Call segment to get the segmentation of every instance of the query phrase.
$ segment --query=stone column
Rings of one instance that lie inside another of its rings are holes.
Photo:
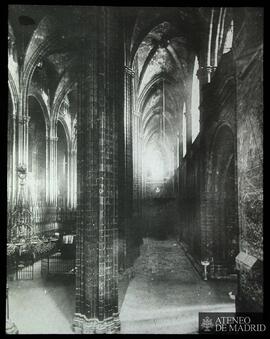
[[[57,200],[57,143],[58,137],[51,135],[50,135],[48,140],[49,146],[49,197],[50,205],[55,206],[56,206]]]
[[[179,123],[179,133],[178,137],[179,147],[179,168],[181,163],[182,162],[183,156],[183,118],[182,114],[184,114],[183,109],[182,107],[182,110],[179,115],[180,116]]]
[[[7,136],[7,194],[8,208],[12,202],[12,168],[13,144],[13,133],[14,135],[12,116],[12,112],[8,112],[8,117]]]
[[[17,122],[18,138],[18,164],[22,164],[23,162],[23,129],[23,121],[22,116],[19,115],[17,118]]]
[[[203,66],[201,67],[200,67],[196,74],[198,79],[199,79],[200,89],[200,108],[199,106],[200,112],[200,130],[204,130],[204,119],[206,115],[207,117],[208,111],[205,110],[205,105],[201,105],[204,103],[204,97],[206,93],[206,92],[210,85],[209,84],[213,75],[214,75],[216,68],[217,67],[209,66]]]
[[[18,136],[18,161],[17,166],[21,165],[25,166],[27,171],[28,171],[28,128],[30,117],[25,115],[19,115],[17,118],[18,128],[17,126]],[[16,195],[16,197],[18,192],[19,188],[18,185],[18,181],[16,178],[17,186],[17,190]],[[28,200],[29,198],[28,193],[26,199]],[[15,195],[14,198],[15,199],[17,199],[17,197],[15,198]],[[16,176],[16,173],[13,174]],[[14,169],[15,171],[16,172],[16,169]]]
[[[24,135],[24,162],[26,166],[28,172],[28,157],[29,153],[28,149],[29,143],[29,126],[30,116],[26,115],[28,116],[24,116],[23,120],[24,124],[23,123]]]
[[[127,266],[127,249],[128,243],[129,229],[132,225],[131,221],[132,217],[132,205],[133,171],[132,146],[132,126],[133,104],[133,91],[134,71],[126,65],[124,68],[125,73],[124,76],[124,124],[124,138],[123,142],[124,146],[123,155],[123,165],[124,177],[120,175],[120,180],[122,191],[122,214],[120,207],[119,211],[121,219],[121,226],[119,230],[119,252],[119,265],[120,270],[124,270]]]
[[[141,218],[142,214],[142,204],[143,180],[143,175],[142,171],[143,167],[143,160],[142,156],[143,148],[143,142],[142,127],[141,125],[142,123],[140,118],[139,123],[139,129],[140,133],[139,138],[139,166],[138,170],[139,174],[139,180],[138,184],[139,192],[139,205],[138,203],[139,209],[139,215]]]
[[[140,151],[141,147],[140,142],[141,142],[140,133],[140,116],[138,113],[134,113],[133,116],[133,136],[132,134],[133,140],[133,174],[134,172],[133,179],[133,212],[135,216],[139,216],[140,192]]]
[[[71,183],[72,187],[71,192],[71,207],[74,208],[76,207],[76,174],[77,170],[76,165],[76,160],[77,154],[76,150],[72,150],[71,153],[71,165],[72,163],[71,170]]]
[[[58,137],[54,137],[53,143],[54,147],[53,146],[54,154],[54,169],[53,167],[54,173],[54,177],[55,179],[54,184],[55,182],[54,189],[54,204],[57,205],[58,191],[58,178],[57,163],[58,159],[57,150],[57,145]]]
[[[30,119],[30,117],[26,116],[18,116],[18,154],[19,164],[24,164],[26,167],[28,164],[28,123]]]
[[[174,193],[178,191],[178,187],[176,187],[177,185],[176,186],[177,181],[176,172],[179,167],[179,157],[178,159],[179,153],[179,140],[178,135],[175,139],[175,143],[173,147],[173,154],[174,158],[173,169],[173,193]]]
[[[127,217],[131,216],[132,210],[132,183],[133,179],[132,156],[132,124],[133,102],[133,91],[134,71],[126,66],[125,69],[125,117],[124,121],[125,127],[125,171],[126,195],[125,193],[126,199],[127,206],[126,204]]]
[[[119,331],[120,325],[118,310],[118,148],[119,108],[123,98],[119,89],[119,83],[123,81],[122,68],[123,62],[119,56],[121,50],[120,29],[117,19],[117,10],[109,7],[93,7],[87,18],[89,26],[87,41],[82,41],[81,66],[78,83],[79,103],[77,136],[78,192],[76,254],[76,312],[74,316],[74,332],[82,334],[105,333],[115,333]]]
[[[67,205],[69,208],[73,208],[74,206],[74,199],[75,189],[74,185],[75,179],[75,161],[76,153],[74,150],[70,149],[68,152],[68,198]]]
[[[49,166],[50,161],[49,154],[49,139],[47,129],[46,132],[46,173],[45,177],[46,187],[46,202],[47,204],[50,200],[50,190],[49,192],[50,184]]]
[[[74,159],[73,152],[74,151],[70,150],[70,162],[69,179],[70,177],[69,184],[70,185],[69,192],[69,197],[70,195],[69,202],[69,207],[72,208],[73,208],[73,204],[74,190]]]
[[[16,189],[17,185],[16,166],[16,113],[13,113],[12,116],[12,167],[11,165],[12,169],[11,176],[12,174],[11,187],[11,201],[12,205],[15,203],[16,199]]]
[[[72,184],[71,169],[72,164],[71,159],[71,151],[72,150],[68,149],[67,154],[67,174],[66,172],[67,180],[67,200],[66,204],[67,208],[70,208],[71,206],[71,189]]]
[[[74,160],[74,206],[76,209],[77,205],[77,181],[78,183],[77,174],[77,151],[75,151]]]
[[[73,208],[74,206],[74,150],[70,150],[70,184],[70,193],[69,191],[70,197],[70,203],[69,207]]]
[[[9,288],[10,287],[6,286],[6,334],[19,334],[18,328],[17,327],[14,322],[10,319],[9,314]]]

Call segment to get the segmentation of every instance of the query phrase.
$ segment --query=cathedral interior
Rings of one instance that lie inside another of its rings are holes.
[[[198,333],[198,312],[217,311],[232,312],[263,311],[263,66],[263,7],[136,7],[8,5],[8,84],[7,155],[7,265],[6,332],[23,334],[150,333]]]

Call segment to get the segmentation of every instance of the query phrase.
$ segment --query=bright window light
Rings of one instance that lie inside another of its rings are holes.
[[[164,162],[160,151],[153,147],[149,147],[144,154],[144,168],[146,175],[149,180],[160,181],[158,180],[163,180],[165,176],[165,173]]]
[[[224,46],[223,50],[223,54],[227,53],[228,52],[232,49],[233,37],[233,20],[232,20],[229,28],[227,32]]]
[[[199,81],[197,75],[196,75],[199,68],[198,60],[197,57],[195,59],[193,76],[192,89],[192,99],[191,106],[192,126],[192,142],[194,141],[199,133],[200,129],[200,113],[199,109],[200,99],[200,90]]]
[[[186,150],[186,106],[184,102],[183,111],[183,134],[182,132],[183,138],[183,157],[185,156],[187,148]]]

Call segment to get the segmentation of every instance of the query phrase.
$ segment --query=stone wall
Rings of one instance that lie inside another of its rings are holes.
[[[247,8],[244,12],[245,18],[244,22],[240,28],[234,43],[234,55],[236,67],[237,87],[237,150],[238,158],[237,162],[238,180],[238,196],[240,239],[240,250],[254,256],[259,261],[263,262],[263,158],[263,62],[262,35],[263,9],[257,8]],[[259,269],[255,276],[243,271],[243,267],[240,270],[239,291],[238,296],[237,305],[238,311],[247,311],[251,309],[261,311],[263,307],[263,287],[262,283],[263,269],[263,265],[259,265]]]
[[[243,251],[257,258],[256,269],[251,274],[240,268],[239,277],[239,290],[236,304],[239,311],[247,311],[251,309],[261,311],[263,306],[263,216],[262,212],[263,198],[263,108],[262,21],[263,11],[259,8],[242,10],[241,19],[235,21],[243,26],[236,28],[233,50],[223,56],[211,82],[203,86],[203,101],[200,106],[201,114],[201,131],[188,153],[182,161],[179,170],[179,207],[180,217],[178,229],[179,238],[186,243],[195,258],[211,257],[214,253],[215,229],[220,223],[224,207],[230,209],[227,222],[233,229],[238,230],[238,251]],[[231,192],[223,192],[221,178],[218,174],[228,165],[229,177],[225,182],[230,184],[230,180],[235,180],[235,186],[231,184]],[[231,131],[233,147],[228,145],[228,137],[220,137],[220,133],[225,128]],[[228,158],[232,152],[233,162],[231,169],[224,159]],[[233,197],[224,204],[223,193]]]
[[[201,132],[192,145],[189,151],[180,164],[179,177],[179,208],[180,212],[179,235],[180,240],[184,241],[189,247],[194,256],[199,260],[204,257],[215,257],[215,243],[223,229],[217,230],[221,223],[220,219],[223,218],[224,210],[224,194],[222,195],[226,175],[225,171],[235,151],[235,131],[236,127],[235,114],[235,90],[234,73],[232,53],[230,51],[222,57],[219,65],[211,82],[203,86],[203,100],[200,107],[201,113]],[[236,215],[234,215],[234,222],[236,222]]]

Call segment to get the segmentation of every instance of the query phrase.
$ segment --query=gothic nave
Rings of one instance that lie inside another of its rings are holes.
[[[8,5],[8,106],[7,129],[7,262],[6,333],[26,334],[177,333],[199,333],[199,312],[264,312],[263,270],[263,7],[139,7]]]

